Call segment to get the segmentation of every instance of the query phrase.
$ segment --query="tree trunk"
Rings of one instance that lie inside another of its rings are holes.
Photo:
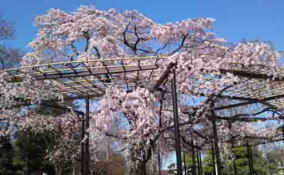
[[[151,158],[150,159],[147,163],[146,166],[146,170],[148,174],[146,175],[159,175],[158,166],[157,167],[158,163],[158,160],[157,160],[153,150],[151,150],[153,154],[151,154]]]
[[[131,166],[130,164],[129,170],[129,174],[127,175],[145,175],[147,174],[146,169],[146,163],[143,161],[135,161]]]
[[[60,164],[58,165],[55,164],[54,168],[55,166],[55,175],[61,175],[62,173],[61,165]]]
[[[126,175],[147,175],[147,172],[146,165],[148,161],[149,160],[141,160],[141,157],[143,156],[140,156],[142,151],[140,150],[129,150],[127,158],[128,165],[127,166]]]
[[[81,173],[80,170],[80,163],[76,162],[73,162],[72,167],[72,175],[77,175]]]

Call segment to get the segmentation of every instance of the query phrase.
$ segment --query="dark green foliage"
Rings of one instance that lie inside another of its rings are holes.
[[[48,133],[41,134],[39,133],[34,133],[30,131],[27,128],[27,130],[19,132],[16,143],[15,144],[15,150],[14,165],[15,165],[17,169],[17,173],[22,174],[29,174],[33,172],[41,172],[39,173],[45,172],[49,173],[54,174],[54,171],[52,166],[46,158],[45,160],[45,158],[47,154],[46,152],[47,148],[53,145],[53,141],[52,134]]]
[[[269,175],[273,174],[277,172],[277,167],[279,160],[281,156],[280,155],[276,156],[274,151],[270,151],[267,156],[266,156],[256,148],[252,148],[253,159],[253,163],[254,173],[258,175]],[[238,147],[240,148],[236,148],[235,152],[236,158],[236,164],[238,175],[249,175],[250,173],[248,163],[247,152],[247,148],[245,147]],[[222,156],[225,161],[222,162],[222,169],[223,175],[233,175],[233,155],[231,151],[227,152],[229,153],[223,154],[222,155]],[[212,158],[212,152],[210,151],[209,150],[203,160],[203,170],[206,175],[209,175],[213,174],[214,170]]]
[[[11,142],[10,136],[9,135],[7,136],[1,136],[0,139],[0,174],[7,175],[11,175],[15,174],[13,162],[14,153],[13,152],[13,146]]]
[[[247,149],[245,147],[235,148],[236,165],[238,174],[243,175],[248,175],[250,173],[249,170],[247,153]],[[223,170],[224,174],[233,175],[233,152],[231,151],[229,151],[229,155],[225,156],[226,157],[226,161],[224,163],[224,168]]]
[[[205,175],[209,175],[214,173],[214,167],[212,155],[212,151],[208,151],[206,155],[203,160],[203,171]]]

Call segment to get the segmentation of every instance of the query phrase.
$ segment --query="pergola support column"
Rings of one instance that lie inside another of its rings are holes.
[[[85,134],[85,118],[84,114],[81,118],[81,175],[85,175],[85,165],[84,167],[85,163],[85,144],[83,140],[84,140]]]
[[[191,143],[192,145],[192,175],[196,175],[196,155],[194,147],[194,143],[192,139]]]
[[[230,139],[232,148],[232,150],[231,150],[233,154],[233,169],[234,175],[238,175],[237,167],[236,160],[236,153],[235,146],[234,137],[231,132],[230,137],[232,138]],[[232,122],[229,122],[229,126],[230,132],[232,127]]]
[[[186,152],[183,152],[184,168],[184,175],[187,175],[187,171],[186,160]]]
[[[175,69],[176,68],[172,69],[173,74],[172,83],[171,81],[172,94],[173,112],[174,116],[174,120],[175,136],[175,147],[176,151],[177,169],[177,175],[182,175],[182,166],[181,153],[180,136],[179,126],[178,109],[177,99],[176,82],[176,73]]]
[[[214,175],[218,175],[216,170],[216,166],[214,165],[216,165],[215,161],[216,163],[215,156],[215,152],[213,144],[213,140],[212,139],[211,145],[212,159],[213,166],[212,164],[213,168],[213,171]]]
[[[250,172],[250,175],[254,175],[253,160],[252,153],[251,152],[251,148],[248,142],[246,143],[247,145],[247,152],[248,164]]]
[[[198,170],[198,175],[202,175],[203,171],[202,173],[202,165],[201,154],[201,150],[197,150],[197,156]]]
[[[86,119],[85,124],[85,138],[86,136],[85,145],[85,158],[84,165],[85,163],[84,167],[85,169],[84,173],[86,173],[83,175],[89,175],[90,173],[89,165],[90,161],[90,157],[89,144],[89,125],[90,109],[90,101],[89,97],[86,97],[85,102],[86,100],[86,112],[85,117],[86,115],[85,121]]]
[[[220,155],[218,143],[217,128],[215,118],[213,114],[212,118],[213,116],[212,120],[213,136],[213,145],[215,157],[215,170],[216,175],[220,175],[222,174],[221,169],[221,164]]]

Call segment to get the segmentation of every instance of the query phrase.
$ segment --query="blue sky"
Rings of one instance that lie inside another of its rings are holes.
[[[167,0],[145,0],[141,1],[129,0],[1,0],[0,13],[10,20],[14,21],[16,25],[17,35],[16,39],[8,44],[24,49],[28,49],[27,45],[36,35],[36,28],[33,27],[33,20],[36,15],[44,14],[49,8],[57,8],[72,12],[82,4],[86,5],[91,4],[95,5],[100,9],[104,9],[115,8],[119,10],[132,9],[136,9],[160,23],[170,22],[195,17],[211,17],[216,19],[214,31],[220,36],[231,42],[237,42],[243,39],[258,39],[264,41],[271,41],[277,50],[284,50],[284,0],[177,0],[173,1]]]

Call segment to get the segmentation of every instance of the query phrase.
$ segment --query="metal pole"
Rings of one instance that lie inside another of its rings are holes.
[[[216,175],[221,175],[221,167],[220,154],[219,150],[218,143],[217,128],[215,119],[214,114],[213,112],[212,125],[213,130],[214,146],[214,150],[216,158],[215,167],[216,165]]]
[[[178,110],[177,98],[176,85],[176,74],[175,69],[176,68],[172,69],[173,73],[173,77],[171,85],[172,89],[172,95],[173,109],[174,117],[175,135],[175,146],[176,150],[177,168],[177,175],[182,175],[182,166],[181,153],[180,136],[179,127]]]
[[[187,175],[187,171],[186,162],[186,156],[185,152],[183,152],[183,156],[184,164],[184,175]]]
[[[158,175],[161,175],[161,159],[160,152],[160,148],[158,148],[157,156],[158,162]]]
[[[196,157],[194,147],[194,143],[192,139],[192,175],[196,175]]]
[[[215,153],[213,144],[213,140],[212,142],[211,145],[212,157],[213,169],[214,173],[213,171],[214,175],[218,175],[218,172],[216,170],[215,164],[216,166],[215,159]]]
[[[202,175],[202,174],[201,170],[202,172],[201,162],[200,152],[198,149],[197,152],[197,161],[198,169],[197,167],[198,171],[198,175]]]
[[[282,133],[284,139],[284,123],[282,127]]]
[[[200,168],[199,155],[199,151],[197,148],[196,153],[197,167],[197,174],[200,175]]]
[[[200,173],[200,175],[204,174],[203,173],[202,163],[201,150],[199,152],[198,158],[199,157]]]
[[[231,133],[231,142],[232,146],[233,160],[233,167],[234,175],[237,175],[238,174],[237,170],[236,159],[236,155],[235,144],[233,135]],[[229,122],[229,128],[231,132],[232,123],[230,122]]]
[[[234,142],[232,139],[232,144],[233,158],[233,165],[234,175],[238,175],[237,167],[236,162],[236,154]]]
[[[162,126],[162,114],[163,104],[164,94],[165,96],[165,91],[162,91],[161,94],[160,102],[159,117],[159,128],[163,127]],[[158,156],[158,171],[159,175],[161,175],[161,159],[160,150],[160,146],[161,145],[157,144]]]
[[[251,164],[253,175],[254,173],[254,168],[253,161],[253,157],[252,153],[251,146],[249,147],[250,153]]]
[[[86,114],[85,129],[86,129],[85,132],[86,137],[85,148],[85,175],[89,175],[90,174],[89,165],[90,156],[88,155],[90,155],[89,150],[89,123],[90,107],[90,100],[88,96],[85,100],[86,102]]]
[[[82,131],[81,136],[81,175],[84,175],[85,174],[85,170],[84,172],[85,168],[84,166],[85,162],[85,145],[83,140],[85,135],[85,116],[83,116],[85,115],[81,116],[81,133]]]
[[[248,163],[250,174],[251,175],[253,175],[253,169],[252,168],[250,156],[250,152],[249,143],[248,142],[246,143],[247,147],[247,155]]]

